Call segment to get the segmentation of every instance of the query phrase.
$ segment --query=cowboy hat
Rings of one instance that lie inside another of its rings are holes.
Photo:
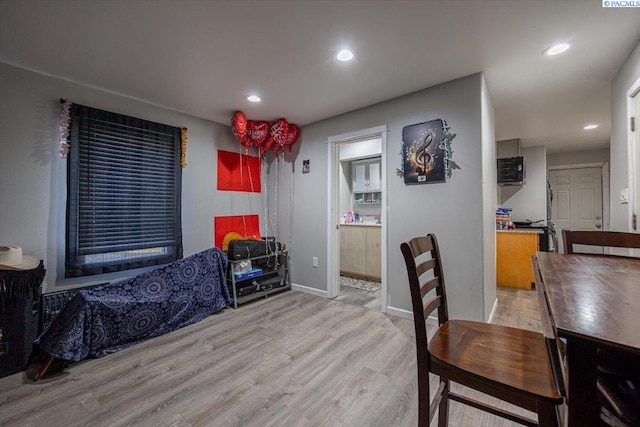
[[[22,252],[22,248],[15,246],[0,246],[0,269],[11,270],[28,270],[33,269],[39,266],[40,262],[38,259],[28,256],[23,256]]]

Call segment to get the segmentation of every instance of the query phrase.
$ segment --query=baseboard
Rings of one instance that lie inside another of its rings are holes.
[[[487,323],[492,323],[493,318],[497,310],[498,306],[498,299],[496,298],[494,302],[493,307],[489,316]]]
[[[297,291],[307,293],[313,295],[322,297],[327,298],[327,291],[309,287],[297,284],[292,283],[291,285],[291,289]]]
[[[413,313],[414,312],[403,309],[387,306],[387,312],[386,314],[399,317],[404,318],[411,320],[413,320]]]

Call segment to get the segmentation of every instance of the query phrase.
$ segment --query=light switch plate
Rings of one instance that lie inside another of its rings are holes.
[[[629,203],[629,189],[627,188],[625,188],[620,190],[620,202],[621,204],[625,204]]]

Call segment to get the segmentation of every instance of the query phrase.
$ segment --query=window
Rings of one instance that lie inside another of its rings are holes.
[[[71,108],[70,149],[68,159],[68,185],[65,278],[105,273],[170,262],[182,257],[181,209],[181,169],[180,165],[181,129],[84,106],[73,104]]]

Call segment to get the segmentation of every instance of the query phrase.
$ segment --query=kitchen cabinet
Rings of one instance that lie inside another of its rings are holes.
[[[341,275],[355,276],[370,280],[381,281],[381,226],[356,224],[354,225],[342,225],[340,229],[340,271]]]
[[[358,161],[352,162],[353,180],[353,191],[358,192],[381,191],[381,162],[379,158],[374,160]]]
[[[380,204],[382,196],[381,187],[381,163],[379,158],[374,160],[358,161],[352,163],[353,183],[353,205],[365,205]]]
[[[365,227],[366,231],[366,248],[365,252],[366,264],[366,276],[376,281],[381,281],[381,227]]]
[[[497,230],[497,285],[502,286],[526,289],[531,289],[534,282],[534,278],[531,257],[534,256],[539,249],[539,232],[531,230],[526,231],[510,230]]]

